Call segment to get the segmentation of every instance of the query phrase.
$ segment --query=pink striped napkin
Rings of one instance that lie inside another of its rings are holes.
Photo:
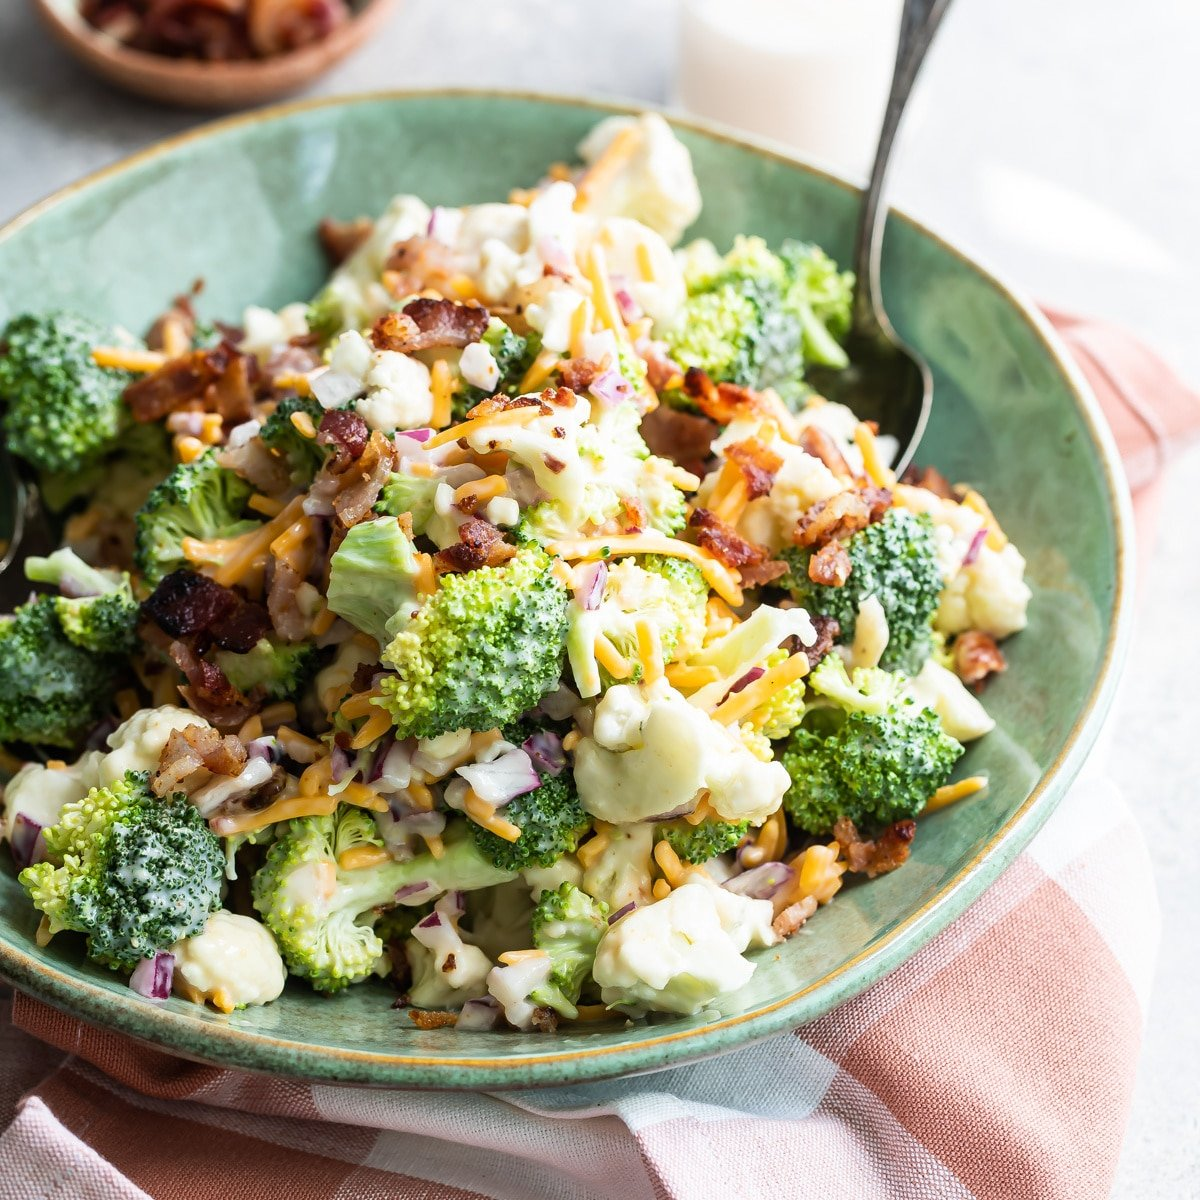
[[[190,1064],[78,1022],[18,993],[0,1022],[0,1200],[283,1196],[314,1200],[336,1197],[661,1200],[666,1197],[969,1197],[1011,1200],[1104,1196],[1112,1179],[1128,1109],[1157,940],[1157,913],[1149,857],[1137,827],[1096,752],[1057,812],[1023,855],[965,915],[885,981],[813,1024],[723,1058],[628,1080],[558,1089],[490,1094],[391,1092],[298,1084]],[[1158,478],[1172,447],[1200,430],[1200,403],[1156,357],[1119,330],[1051,313],[1101,398],[1138,486]]]

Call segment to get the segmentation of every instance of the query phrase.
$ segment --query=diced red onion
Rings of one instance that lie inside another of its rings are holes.
[[[339,746],[334,745],[331,752],[330,763],[331,779],[333,783],[340,783],[344,778],[351,768],[352,763],[349,754]]]
[[[199,438],[204,432],[204,413],[196,411],[177,411],[169,414],[166,421],[166,429],[173,434],[188,435]]]
[[[241,423],[231,429],[226,440],[227,446],[232,449],[240,448],[250,442],[260,431],[262,426],[260,422],[252,419]]]
[[[643,316],[643,311],[630,292],[623,287],[618,287],[613,293],[623,319],[627,324],[635,322]]]
[[[540,779],[533,765],[529,754],[522,748],[512,748],[491,762],[468,764],[456,768],[456,773],[465,779],[478,796],[487,803],[501,805],[540,786]]]
[[[735,860],[738,866],[745,868],[750,868],[756,864],[747,861],[749,851],[755,844],[755,839],[748,834],[739,845],[735,854]]]
[[[316,479],[302,502],[302,509],[306,515],[317,517],[332,517],[335,512],[332,501],[337,492],[338,482],[337,478]]]
[[[547,730],[533,734],[521,746],[529,756],[534,766],[540,773],[556,777],[565,769],[567,761],[561,738],[556,733]]]
[[[542,236],[537,243],[537,252],[543,263],[555,271],[568,275],[574,271],[574,263],[561,240],[553,236]]]
[[[250,757],[236,776],[216,776],[192,793],[189,800],[207,820],[234,801],[246,796],[269,781],[272,775],[272,762],[256,755]]]
[[[455,890],[444,894],[435,904],[435,910],[453,922],[462,917],[466,910],[465,891]]]
[[[601,604],[608,573],[607,564],[601,560],[583,564],[576,569],[573,592],[576,600],[585,611],[595,611]]]
[[[278,740],[273,736],[264,736],[249,742],[246,747],[248,757],[252,759],[261,759],[271,763],[278,762],[280,755]]]
[[[692,800],[678,806],[672,810],[641,819],[639,823],[658,822],[673,820],[687,815],[695,811],[696,801]]]
[[[175,964],[175,956],[168,951],[157,951],[152,958],[142,959],[134,969],[129,980],[129,987],[139,995],[149,1000],[164,1001],[170,997],[173,981],[173,975]]]
[[[593,380],[588,390],[604,404],[615,406],[632,399],[635,393],[633,385],[617,371],[610,369]]]
[[[753,667],[737,680],[731,687],[729,693],[730,695],[738,693],[754,682],[765,674],[764,668],[760,667]]]
[[[44,854],[45,848],[43,834],[43,825],[35,821],[23,813],[18,813],[14,819],[10,847],[13,859],[19,870],[40,861]]]
[[[637,906],[636,902],[630,901],[608,916],[608,925],[613,925],[623,917],[635,909]]]
[[[499,1020],[501,1012],[499,1004],[490,996],[480,998],[474,998],[465,1002],[459,1014],[455,1028],[460,1031],[479,1032],[492,1030]]]
[[[439,206],[435,206],[431,211],[427,226],[426,236],[436,239],[440,238],[439,231],[439,225],[445,225],[445,210]]]
[[[311,392],[324,409],[330,410],[342,408],[346,403],[360,395],[364,389],[362,381],[354,376],[342,371],[337,371],[330,368],[310,377]]]
[[[983,525],[974,535],[962,560],[962,566],[967,567],[973,564],[977,559],[987,537],[988,531],[987,527]]]
[[[760,865],[731,878],[721,885],[726,889],[737,894],[757,899],[769,899],[795,878],[795,870],[790,866],[781,862],[769,862]]]
[[[438,889],[432,881],[420,881],[403,886],[395,893],[394,898],[398,904],[406,906],[418,906],[437,895]]]
[[[461,939],[451,919],[436,910],[420,921],[412,930],[412,936],[421,944],[436,953],[453,953],[461,944]]]
[[[580,697],[564,684],[555,691],[544,696],[539,702],[537,708],[552,720],[564,720],[572,716],[581,703]]]
[[[548,499],[548,493],[537,484],[536,477],[528,468],[510,464],[505,473],[508,495],[522,507],[527,507]]]
[[[421,429],[398,431],[396,435],[397,438],[402,437],[414,440],[419,443],[426,443],[432,436],[434,431],[430,428],[421,428]]]

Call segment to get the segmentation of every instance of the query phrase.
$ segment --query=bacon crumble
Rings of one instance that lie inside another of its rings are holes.
[[[832,541],[845,539],[883,518],[891,506],[892,494],[889,490],[872,486],[845,490],[811,505],[798,519],[792,535],[794,543],[801,547],[818,547]]]
[[[487,309],[473,303],[465,304],[450,300],[420,297],[409,302],[401,312],[390,311],[377,318],[369,337],[377,350],[407,353],[438,347],[464,347],[479,340],[487,330],[490,317]]]
[[[152,593],[142,604],[142,613],[173,638],[187,637],[205,632],[235,612],[241,601],[236,593],[204,575],[182,569],[173,572],[163,578]]]
[[[174,791],[191,775],[202,768],[214,774],[232,777],[240,774],[247,760],[247,752],[241,741],[234,735],[221,735],[216,729],[199,725],[190,725],[172,731],[160,755],[158,767],[149,784],[156,795],[164,796]]]
[[[844,585],[851,574],[852,564],[844,545],[839,541],[831,541],[820,547],[810,559],[808,565],[808,576],[813,583],[824,586],[840,587]]]
[[[965,685],[978,687],[983,684],[990,675],[1004,672],[1007,668],[1007,662],[994,637],[989,633],[978,630],[969,630],[958,635],[953,644],[954,668]]]
[[[471,517],[459,527],[459,543],[442,549],[433,555],[433,564],[438,574],[463,573],[485,566],[498,566],[512,558],[516,553],[516,548],[503,541],[503,535],[497,527],[479,518]]]
[[[851,872],[865,874],[870,879],[898,868],[908,859],[916,830],[916,822],[911,819],[903,819],[890,824],[874,839],[862,839],[852,821],[843,816],[835,824],[833,833]]]
[[[783,465],[783,459],[760,440],[753,437],[727,446],[724,451],[725,459],[736,463],[747,486],[747,494],[749,501],[770,493],[775,477]]]
[[[847,480],[852,478],[853,474],[844,456],[832,438],[826,431],[815,425],[808,425],[801,431],[799,443],[806,453],[819,459],[835,476]]]
[[[361,216],[348,221],[340,221],[329,217],[323,218],[318,227],[318,238],[331,266],[339,266],[355,252],[369,237],[373,229],[373,223],[369,217]]]

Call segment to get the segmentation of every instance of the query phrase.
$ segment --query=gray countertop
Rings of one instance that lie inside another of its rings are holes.
[[[1046,302],[1123,322],[1145,336],[1193,382],[1200,380],[1194,280],[1200,261],[1200,224],[1194,218],[1200,182],[1200,83],[1193,56],[1200,41],[1200,6],[1179,0],[1144,0],[1135,11],[1108,0],[961,0],[951,12],[916,96],[894,182],[894,200]],[[1165,928],[1139,1083],[1115,1196],[1146,1199],[1200,1194],[1200,965],[1193,922],[1200,911],[1200,876],[1193,857],[1200,840],[1200,808],[1190,793],[1200,639],[1175,636],[1164,655],[1161,628],[1181,629],[1179,606],[1200,596],[1200,522],[1180,518],[1191,490],[1200,485],[1200,451],[1181,458],[1167,484],[1159,544],[1142,550],[1147,586],[1113,740],[1112,767],[1146,833],[1156,867]],[[559,0],[408,0],[386,35],[321,81],[317,94],[452,83],[622,96],[658,102],[669,98],[677,0],[609,0],[601,7]],[[90,79],[41,34],[28,4],[8,0],[0,11],[0,220],[81,174],[196,123],[201,116],[148,106]]]

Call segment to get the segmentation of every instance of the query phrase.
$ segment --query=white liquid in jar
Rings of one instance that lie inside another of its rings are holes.
[[[687,110],[786,143],[818,162],[861,177],[869,170],[892,72],[899,22],[900,0],[686,0],[683,6],[677,100]]]

